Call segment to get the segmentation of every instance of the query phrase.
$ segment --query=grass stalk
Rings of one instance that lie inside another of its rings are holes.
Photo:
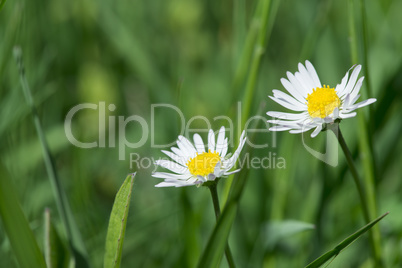
[[[367,196],[369,218],[375,218],[377,214],[377,205],[375,187],[375,159],[373,153],[372,141],[369,135],[364,113],[359,113],[357,116],[359,128],[359,147],[361,152],[363,169],[364,170],[365,188]],[[352,63],[355,64],[359,63],[358,44],[358,38],[356,33],[354,0],[348,0],[349,7],[348,10],[349,26],[350,48]],[[383,263],[381,255],[381,235],[378,226],[374,226],[369,232],[370,242],[372,249],[376,266],[377,267],[383,267]],[[365,5],[364,1],[360,1],[360,7],[363,31],[363,49],[364,47],[363,55],[364,69],[366,73],[368,83],[367,86],[367,93],[371,95],[371,85],[368,71],[367,52],[368,47],[366,22],[365,15]]]
[[[338,124],[336,123],[330,128],[333,132],[337,138],[346,158],[348,165],[358,192],[363,212],[363,215],[366,222],[369,223],[371,218],[371,214],[370,213],[372,208],[365,192],[365,188],[360,179],[356,168],[353,159],[352,155],[346,143]],[[374,256],[376,267],[382,267],[380,247],[379,241],[374,239],[374,234],[370,232],[369,235],[370,239],[370,243]]]
[[[53,158],[50,151],[40,120],[25,74],[22,58],[22,50],[18,47],[14,47],[14,55],[19,69],[21,86],[26,100],[31,110],[36,131],[39,138],[43,153],[45,167],[48,174],[55,199],[58,211],[65,229],[69,245],[74,255],[76,264],[82,267],[89,267],[86,257],[86,252],[77,228],[74,224],[71,211],[69,207],[67,199],[56,170]]]
[[[267,44],[268,37],[273,25],[275,16],[279,6],[279,1],[276,1],[271,5],[271,0],[260,0],[257,4],[256,10],[248,32],[246,41],[242,56],[234,80],[234,86],[235,88],[241,84],[241,80],[245,77],[247,67],[251,66],[247,77],[243,102],[241,118],[241,125],[244,124],[250,115],[254,95],[259,71],[261,59]],[[230,176],[224,185],[223,198],[223,203],[226,204],[233,181],[234,176]],[[270,20],[270,14],[271,6],[273,7],[273,12],[271,12],[272,16]]]
[[[216,219],[217,223],[218,221],[221,213],[218,196],[217,189],[217,183],[214,183],[207,187],[210,189],[210,190],[214,208]],[[228,242],[225,248],[225,253],[228,264],[230,268],[234,268],[236,266],[235,265],[231,251]]]

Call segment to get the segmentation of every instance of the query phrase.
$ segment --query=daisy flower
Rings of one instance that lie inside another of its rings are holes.
[[[193,139],[194,145],[188,139],[183,136],[179,136],[177,142],[177,147],[172,147],[170,151],[161,151],[174,161],[166,160],[156,160],[155,164],[171,171],[173,173],[161,172],[154,172],[152,176],[158,178],[164,179],[164,181],[156,185],[156,187],[168,187],[173,186],[178,187],[196,185],[200,185],[205,182],[209,181],[213,181],[217,178],[238,172],[240,169],[230,171],[234,166],[238,158],[246,140],[244,130],[241,135],[239,146],[232,156],[227,155],[228,147],[228,138],[225,138],[225,128],[221,126],[216,142],[214,131],[210,129],[208,135],[208,150],[206,151],[203,141],[199,134],[194,134]]]
[[[304,67],[300,62],[298,65],[299,71],[294,74],[287,72],[287,79],[282,78],[281,82],[290,95],[278,90],[273,90],[273,96],[268,96],[273,100],[286,108],[299,113],[290,113],[270,111],[266,114],[276,119],[267,122],[277,124],[269,129],[272,131],[285,131],[289,130],[290,133],[302,133],[315,128],[310,137],[315,137],[324,128],[326,124],[334,123],[335,121],[356,116],[356,109],[366,106],[375,102],[376,98],[371,98],[361,102],[355,103],[361,95],[359,93],[364,77],[357,80],[359,73],[361,70],[361,65],[355,65],[346,73],[341,82],[334,88],[327,85],[322,86],[319,78],[313,65],[307,60]],[[349,72],[353,70],[350,76]]]

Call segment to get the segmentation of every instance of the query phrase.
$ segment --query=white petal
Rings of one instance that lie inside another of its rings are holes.
[[[311,77],[309,73],[305,67],[302,63],[299,63],[298,65],[299,71],[302,76],[304,82],[309,89],[315,88],[317,87]]]
[[[242,169],[236,169],[236,170],[229,172],[224,172],[223,176],[224,175],[227,176],[238,172]]]
[[[322,125],[318,125],[316,129],[312,132],[311,137],[313,138],[317,136],[321,131],[322,129]]]
[[[212,129],[210,129],[208,135],[208,149],[212,152],[216,151],[215,150],[215,137],[214,133]]]
[[[202,139],[200,135],[196,133],[193,137],[194,145],[198,153],[200,154],[205,152],[205,146]]]
[[[322,86],[320,82],[320,80],[314,67],[307,59],[305,62],[306,68],[309,73],[311,78],[312,78],[315,87],[319,87],[321,88]]]
[[[348,92],[345,96],[345,100],[344,98],[342,106],[347,108],[348,107],[350,106],[350,102],[351,98],[349,93]]]
[[[279,119],[271,120],[267,120],[268,123],[280,125],[287,126],[293,126],[293,125],[297,126],[300,122],[304,121],[304,118],[300,120],[287,121],[285,120],[277,120]]]
[[[154,186],[157,187],[179,187],[190,186],[198,184],[199,183],[191,182],[193,183],[181,181],[177,181],[175,182],[162,182]]]
[[[301,102],[296,99],[293,97],[281,91],[277,90],[274,89],[273,92],[275,98],[281,99],[296,106],[301,106],[306,107],[308,106],[304,103],[306,102]]]
[[[270,131],[285,131],[290,130],[293,128],[281,126],[272,126],[274,127],[270,127],[269,130]]]
[[[188,152],[191,157],[195,157],[197,151],[196,151],[194,147],[188,139],[183,136],[180,135],[178,138],[177,145],[178,143],[179,148]],[[185,149],[182,149],[181,146],[182,145]]]
[[[345,90],[344,94],[352,93],[351,92],[356,82],[358,76],[361,69],[361,65],[357,65],[354,69],[351,75],[348,83],[346,87],[345,86]]]
[[[334,121],[334,120],[333,116],[328,116],[324,118],[323,119],[324,123],[333,123]]]
[[[343,107],[348,110],[349,108],[350,110],[350,107],[354,106],[355,103],[360,96],[360,94],[358,94],[358,95],[353,98],[353,99],[351,98],[349,102],[349,105],[347,106],[344,105]]]
[[[348,70],[343,78],[341,82],[342,83],[337,85],[335,90],[336,90],[338,97],[342,99],[342,98],[345,94],[345,90],[347,81],[349,76],[349,70]]]
[[[163,150],[161,151],[168,156],[173,160],[178,163],[184,166],[186,166],[186,161],[187,159],[185,157],[181,156],[179,156],[169,151]]]
[[[300,91],[296,90],[293,86],[287,79],[283,78],[280,79],[282,80],[280,80],[282,84],[289,93],[296,99],[300,102],[303,103],[306,101],[304,97]]]
[[[225,146],[224,142],[225,138],[225,127],[222,126],[219,131],[219,132],[216,144],[216,152],[220,155]]]
[[[208,179],[200,175],[197,175],[197,180],[201,182],[206,182],[207,180]]]
[[[297,113],[299,114],[288,113],[282,112],[271,111],[267,112],[267,115],[272,117],[274,118],[286,120],[296,120],[301,119],[306,117],[307,113]]]
[[[157,160],[156,159],[155,164],[167,169],[171,171],[179,174],[183,174],[187,172],[188,170],[188,168],[184,167],[183,166],[171,161],[167,160]]]
[[[311,124],[304,121],[282,121],[278,120],[277,122],[272,122],[279,125],[280,126],[287,127],[293,129],[293,128],[296,129],[308,127],[311,125],[314,127],[317,125],[315,124]],[[270,121],[269,119],[268,122]]]
[[[296,71],[295,76],[296,78],[300,84],[304,89],[307,92],[312,92],[312,90],[316,87],[312,86],[309,86],[308,82],[307,84],[305,78],[301,73],[297,72]]]
[[[372,99],[368,99],[358,103],[352,106],[348,107],[348,111],[352,111],[359,108],[369,105],[377,101],[376,100],[375,98],[370,98]]]
[[[245,143],[246,139],[244,136],[245,136],[245,132],[244,129],[240,138],[240,143],[238,147],[235,152],[229,160],[228,158],[226,169],[227,170],[231,169],[235,164]]]
[[[333,112],[333,117],[336,118],[334,119],[339,118],[339,109],[340,108],[336,107]]]
[[[357,113],[355,112],[351,112],[353,113],[340,113],[339,117],[343,119],[355,117]]]
[[[216,176],[213,174],[209,174],[207,180],[210,181],[214,181],[215,180],[217,176]]]
[[[218,162],[215,167],[214,170],[214,176],[219,177],[221,176],[221,167],[222,163],[220,162]]]
[[[224,146],[221,152],[220,156],[223,158],[225,157],[228,150],[228,138],[225,138],[224,142]]]
[[[305,132],[311,129],[312,129],[312,127],[310,128],[294,129],[290,130],[289,133],[293,134],[297,134]]]
[[[151,176],[153,177],[165,179],[181,180],[185,180],[189,179],[192,175],[190,174],[175,174],[163,172],[153,172]]]
[[[357,100],[356,96],[359,95],[360,89],[362,85],[362,83],[364,79],[364,77],[361,77],[357,82],[352,91],[350,94],[352,99],[351,104],[355,104],[353,103]],[[355,99],[354,101],[352,100]]]
[[[296,106],[289,103],[280,99],[274,98],[276,97],[269,96],[270,98],[279,104],[285,107],[286,108],[287,108],[294,111],[303,111],[307,110],[307,108],[300,106]]]
[[[297,78],[292,73],[288,72],[286,73],[289,81],[295,89],[295,90],[299,91],[304,98],[306,98],[308,93],[310,93],[310,91],[306,90],[299,82]]]
[[[184,152],[181,150],[175,147],[171,147],[172,152],[176,154],[176,155],[182,159],[182,162],[184,162],[184,166],[190,158],[190,156],[185,152]]]

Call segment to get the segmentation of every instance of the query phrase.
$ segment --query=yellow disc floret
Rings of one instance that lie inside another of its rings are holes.
[[[221,159],[218,152],[211,152],[210,150],[207,152],[199,154],[197,153],[196,157],[190,159],[186,164],[189,169],[190,173],[193,175],[207,176],[209,174],[213,173],[216,165]]]
[[[328,116],[333,112],[335,108],[339,107],[340,103],[340,99],[336,93],[335,89],[324,85],[324,87],[320,88],[313,89],[313,92],[310,94],[308,94],[306,100],[307,100],[308,112],[312,118],[324,118]]]

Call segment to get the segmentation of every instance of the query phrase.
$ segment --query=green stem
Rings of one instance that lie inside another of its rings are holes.
[[[210,189],[210,190],[213,203],[214,207],[215,214],[217,223],[221,213],[218,196],[217,191],[217,183],[214,183],[207,187]],[[233,258],[229,245],[227,244],[225,248],[225,253],[228,263],[229,267],[234,268],[235,266]]]
[[[353,161],[353,158],[347,145],[344,139],[341,131],[338,124],[336,122],[332,128],[329,128],[333,131],[337,138],[346,158],[347,162],[353,178],[358,191],[361,203],[363,208],[363,212],[366,223],[370,222],[370,218],[369,213],[368,204],[364,190],[364,188],[359,178],[358,173]]]
[[[353,158],[349,149],[345,141],[341,131],[338,124],[336,122],[330,129],[333,131],[337,138],[346,158],[347,162],[353,178],[358,191],[363,211],[364,218],[367,223],[371,222],[370,221],[370,203],[365,192],[364,187],[362,183],[359,178],[357,170],[354,164]],[[369,233],[370,240],[369,238],[371,248],[374,256],[375,262],[376,267],[383,267],[380,250],[381,250],[380,241],[376,237],[377,234],[374,231]]]

